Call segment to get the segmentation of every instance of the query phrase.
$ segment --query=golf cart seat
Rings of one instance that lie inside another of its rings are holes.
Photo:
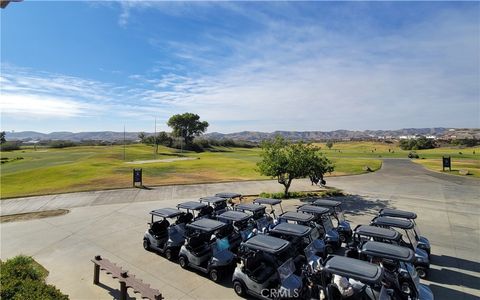
[[[180,216],[179,216],[176,222],[177,226],[179,224],[185,224],[190,223],[193,218],[193,215],[190,213],[186,213],[188,214],[184,214]]]
[[[156,222],[153,223],[150,229],[151,234],[157,239],[160,239],[168,237],[168,229],[170,225],[169,221],[165,219],[164,220]]]
[[[250,278],[254,281],[258,283],[262,283],[266,281],[272,275],[275,270],[271,267],[267,265],[262,261],[262,257],[256,253],[245,259],[245,267]]]
[[[339,290],[336,286],[335,284],[329,283],[326,288],[327,295],[327,299],[332,300],[342,300],[343,298],[343,297]]]
[[[203,256],[209,252],[210,251],[210,247],[208,243],[204,240],[202,236],[198,235],[194,236],[192,236],[189,240],[188,245],[191,250],[195,256]]]
[[[211,216],[212,215],[214,210],[213,209],[211,206],[205,206],[205,207],[201,209],[198,215],[199,219],[201,217],[207,216]]]

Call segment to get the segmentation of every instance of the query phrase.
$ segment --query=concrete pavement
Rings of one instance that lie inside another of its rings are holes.
[[[255,194],[261,191],[281,191],[281,186],[274,181],[255,181],[251,182],[159,187],[149,190],[131,189],[80,193],[7,200],[1,201],[1,214],[5,214],[61,208],[71,208],[70,214],[51,218],[1,224],[1,260],[21,253],[33,256],[50,271],[48,280],[74,299],[111,299],[117,295],[118,284],[102,272],[100,281],[105,284],[99,287],[92,285],[93,265],[89,260],[95,255],[100,254],[117,263],[162,292],[167,299],[236,299],[228,279],[221,284],[214,284],[201,274],[186,270],[154,253],[144,252],[141,243],[148,219],[148,211],[156,208],[172,206],[184,199],[193,199],[223,191],[232,191],[244,194]],[[367,223],[381,207],[391,207],[416,211],[419,216],[418,222],[423,234],[429,238],[432,245],[432,268],[429,281],[425,281],[432,289],[437,299],[478,299],[480,295],[480,200],[480,181],[462,177],[450,176],[432,172],[407,160],[384,160],[382,169],[374,173],[364,175],[329,178],[328,185],[338,187],[351,194],[343,199],[348,212],[347,217],[354,225]],[[295,181],[292,190],[307,190],[313,188],[308,181]],[[284,201],[287,208],[299,203],[295,200]]]

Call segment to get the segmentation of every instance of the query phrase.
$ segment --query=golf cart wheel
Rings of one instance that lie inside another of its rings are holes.
[[[233,283],[233,288],[235,292],[238,296],[243,297],[246,295],[245,287],[242,282],[238,281],[240,280],[235,280]]]
[[[169,260],[173,260],[173,254],[171,249],[167,249],[165,252],[165,258]]]
[[[417,267],[416,270],[416,271],[418,275],[421,279],[425,279],[427,276],[427,270],[425,268],[421,267]]]
[[[344,234],[340,234],[339,237],[341,243],[346,243],[347,239],[345,235]]]
[[[150,245],[150,243],[148,239],[144,239],[143,242],[143,246],[145,250],[149,251],[151,250]]]
[[[180,256],[178,261],[180,266],[184,269],[186,269],[188,265],[188,259],[184,256]]]
[[[212,281],[215,282],[219,282],[221,277],[220,274],[219,270],[214,268],[212,268],[209,272],[209,276]]]
[[[334,250],[333,252],[333,247],[330,245],[326,245],[325,250],[327,254],[328,255],[333,254]]]

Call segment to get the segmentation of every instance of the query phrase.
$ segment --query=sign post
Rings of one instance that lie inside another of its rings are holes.
[[[138,183],[140,185],[138,186],[143,186],[142,179],[142,170],[141,168],[139,169],[133,169],[133,186],[136,187]]]
[[[443,171],[445,171],[445,168],[448,168],[450,172],[451,170],[451,158],[450,156],[446,157],[448,156],[444,156],[442,157],[443,165]]]

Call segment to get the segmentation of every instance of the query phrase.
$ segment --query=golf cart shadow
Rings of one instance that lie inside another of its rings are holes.
[[[372,199],[368,199],[359,195],[348,195],[346,196],[340,196],[332,198],[333,200],[342,201],[343,210],[347,212],[347,214],[354,215],[363,215],[367,214],[376,215],[381,208],[389,207],[389,200]]]
[[[464,273],[444,268],[440,269],[433,269],[433,268],[429,270],[429,279],[427,280],[437,283],[452,285],[457,286],[463,286],[469,288],[478,290],[479,286],[478,277]],[[450,297],[447,299],[454,299],[453,297],[451,298]]]
[[[432,264],[442,267],[444,267],[457,268],[480,273],[480,263],[478,262],[464,259],[450,256],[446,255],[442,255],[432,254]]]
[[[112,298],[113,299],[121,299],[121,294],[119,289],[115,289],[100,282],[97,285],[97,286],[106,290]],[[130,295],[127,295],[127,300],[132,300],[136,299],[135,297],[131,297]]]
[[[436,299],[453,299],[472,300],[477,300],[478,298],[477,296],[448,288],[434,284],[429,284],[430,289],[431,289],[434,294]]]

